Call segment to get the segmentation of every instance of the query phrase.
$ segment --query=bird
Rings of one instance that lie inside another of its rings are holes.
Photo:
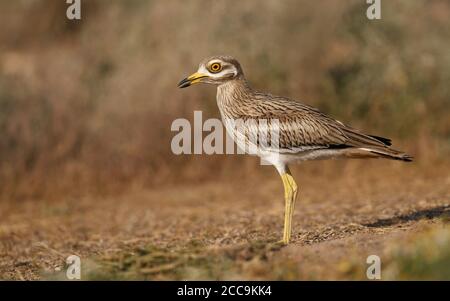
[[[246,79],[240,63],[231,56],[220,55],[210,57],[201,61],[197,71],[179,82],[178,87],[185,88],[198,83],[203,83],[217,86],[216,98],[222,121],[227,132],[241,149],[245,149],[245,153],[258,156],[273,165],[280,175],[284,189],[285,204],[283,237],[280,242],[286,246],[291,240],[293,214],[298,192],[298,187],[289,168],[289,164],[309,160],[343,158],[379,158],[390,159],[408,162],[412,161],[413,157],[403,152],[391,148],[391,139],[378,136],[365,134],[325,114],[313,107],[296,100],[257,91],[252,88]],[[249,121],[259,122],[264,121],[265,126],[272,138],[276,137],[277,145],[270,145],[264,142],[256,131],[255,124]],[[243,120],[239,126],[235,126],[237,120]],[[248,150],[253,146],[253,153]]]

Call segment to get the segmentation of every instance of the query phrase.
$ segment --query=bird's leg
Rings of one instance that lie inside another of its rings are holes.
[[[284,172],[281,176],[283,182],[285,194],[285,217],[284,226],[283,243],[288,244],[291,236],[292,222],[293,215],[294,211],[295,202],[296,200],[298,187],[288,169],[285,174]]]

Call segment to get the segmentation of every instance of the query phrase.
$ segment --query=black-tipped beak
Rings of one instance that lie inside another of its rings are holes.
[[[185,88],[190,86],[191,85],[191,81],[187,78],[185,78],[178,83],[178,88]]]
[[[208,77],[207,75],[200,73],[197,72],[182,80],[178,85],[179,88],[184,88],[188,87],[193,84],[201,82],[202,79]]]

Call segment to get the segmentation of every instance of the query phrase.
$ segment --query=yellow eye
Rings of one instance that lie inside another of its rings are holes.
[[[211,64],[210,68],[209,68],[211,72],[216,73],[221,71],[222,69],[222,67],[220,63],[215,63]]]

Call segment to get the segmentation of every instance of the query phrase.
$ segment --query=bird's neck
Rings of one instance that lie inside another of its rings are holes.
[[[252,91],[245,78],[241,78],[237,79],[231,80],[218,86],[217,91],[217,100],[220,111],[225,107],[235,106],[242,103],[250,100],[249,96],[251,95]]]

